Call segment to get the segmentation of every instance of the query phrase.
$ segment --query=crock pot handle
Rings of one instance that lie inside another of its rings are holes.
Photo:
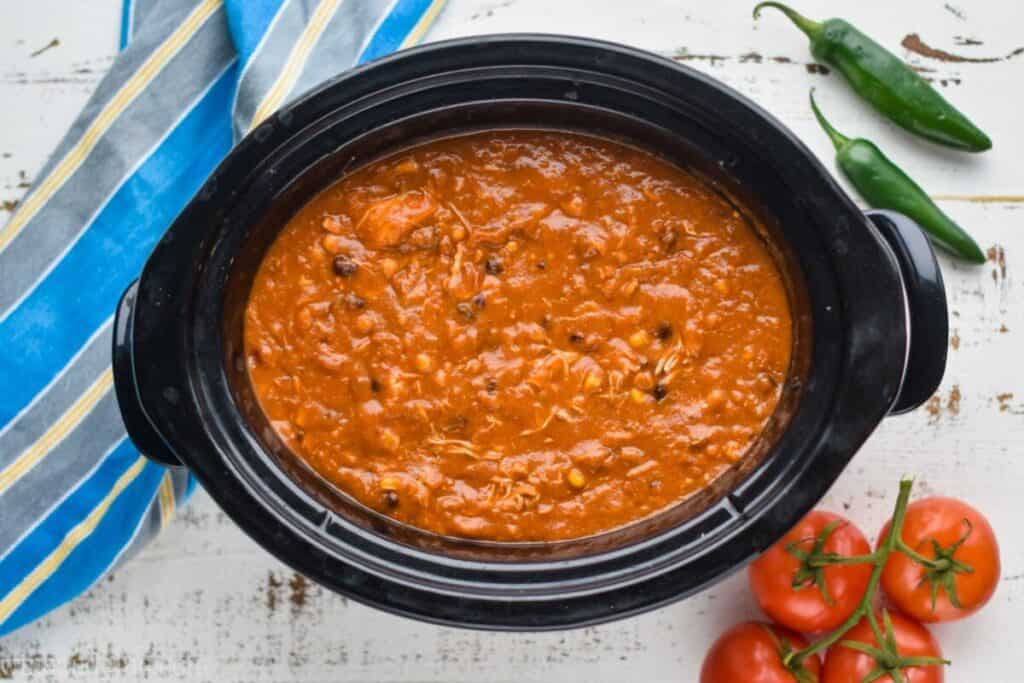
[[[117,308],[114,324],[112,359],[115,393],[128,435],[137,448],[149,459],[164,465],[178,467],[183,465],[153,426],[143,407],[139,397],[134,368],[133,340],[134,308],[138,287],[138,279],[128,286],[121,298]]]
[[[898,396],[889,413],[898,414],[912,410],[927,401],[939,387],[945,370],[948,346],[948,311],[941,270],[926,236],[919,226],[907,216],[891,211],[873,210],[866,213],[893,251],[899,264],[908,302],[908,327],[909,347],[906,370]]]

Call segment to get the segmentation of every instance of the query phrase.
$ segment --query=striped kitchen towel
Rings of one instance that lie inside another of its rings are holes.
[[[283,104],[341,70],[418,42],[439,12],[445,0],[125,0],[120,55],[7,224],[0,228],[0,635],[6,634],[73,598],[152,539],[190,494],[195,483],[185,470],[170,470],[145,460],[126,437],[113,393],[110,360],[112,314],[121,292],[136,277],[159,237],[235,142]]]

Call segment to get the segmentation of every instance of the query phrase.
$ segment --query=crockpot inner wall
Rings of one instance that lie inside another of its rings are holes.
[[[228,274],[223,301],[223,342],[225,369],[238,409],[258,442],[295,483],[333,511],[382,535],[422,549],[486,560],[548,559],[585,555],[633,544],[694,517],[735,487],[765,456],[788,424],[809,371],[811,323],[805,279],[780,226],[754,189],[742,183],[729,172],[743,161],[728,149],[715,149],[718,137],[696,125],[686,130],[663,127],[647,111],[642,118],[575,101],[568,92],[560,101],[528,100],[490,100],[436,108],[367,129],[342,142],[332,136],[332,126],[326,125],[268,168],[259,181],[264,207],[256,213]],[[267,249],[293,214],[325,188],[353,170],[405,148],[450,135],[503,128],[538,128],[573,131],[608,138],[644,149],[703,176],[740,209],[755,230],[762,235],[786,281],[795,326],[792,367],[778,408],[761,436],[744,459],[721,475],[712,485],[676,505],[625,527],[586,538],[547,544],[482,542],[442,537],[399,523],[366,507],[324,480],[284,446],[259,408],[245,369],[243,342],[244,312],[253,278]]]

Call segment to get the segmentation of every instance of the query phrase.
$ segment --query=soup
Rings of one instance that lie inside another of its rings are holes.
[[[244,341],[249,377],[263,412],[285,445],[320,476],[365,505],[402,522],[439,534],[498,541],[556,541],[596,534],[648,516],[700,490],[748,454],[777,406],[792,352],[792,321],[785,283],[764,241],[748,215],[704,177],[617,142],[565,132],[524,130],[477,133],[437,140],[369,164],[324,190],[291,219],[268,251],[255,277],[246,311]]]

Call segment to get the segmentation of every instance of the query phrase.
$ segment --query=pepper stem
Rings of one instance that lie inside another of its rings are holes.
[[[812,42],[818,38],[822,30],[822,23],[811,20],[785,5],[778,2],[765,1],[756,5],[753,10],[753,19],[759,19],[761,8],[770,7],[779,10],[797,26],[801,31],[805,33]]]
[[[817,120],[820,125],[832,142],[836,150],[839,151],[846,145],[850,143],[850,139],[835,129],[824,116],[818,107],[814,98],[814,88],[809,93],[810,105]]]

